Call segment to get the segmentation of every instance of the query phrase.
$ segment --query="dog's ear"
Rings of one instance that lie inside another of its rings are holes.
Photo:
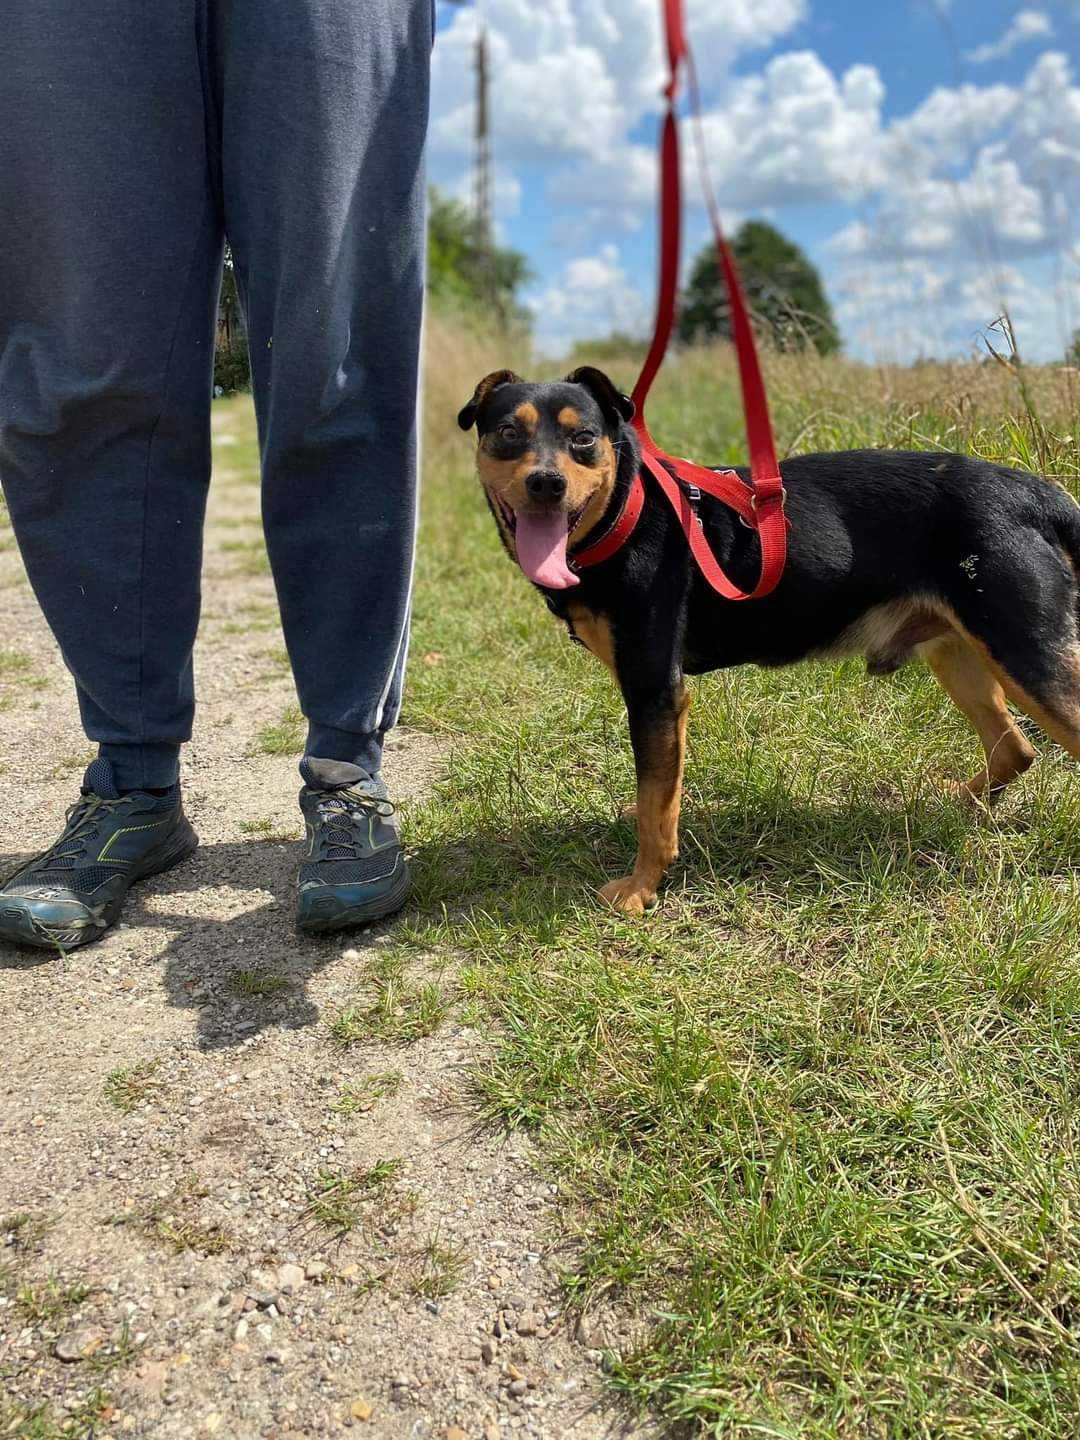
[[[474,424],[479,408],[490,393],[500,386],[515,383],[521,383],[521,377],[511,370],[505,369],[488,374],[480,380],[469,402],[462,408],[457,417],[460,428],[466,431]]]
[[[635,414],[635,406],[633,401],[619,390],[605,373],[592,366],[584,366],[576,369],[565,377],[567,382],[580,385],[589,390],[607,417],[613,421],[620,418],[625,421],[631,421]]]

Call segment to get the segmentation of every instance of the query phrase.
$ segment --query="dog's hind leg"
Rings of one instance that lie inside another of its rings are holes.
[[[678,829],[690,694],[680,679],[659,693],[642,694],[631,689],[625,691],[637,778],[637,806],[638,850],[633,873],[602,886],[600,897],[626,914],[639,915],[653,902],[664,873],[678,853]]]
[[[1007,705],[1004,690],[984,659],[967,639],[956,632],[924,643],[918,647],[939,682],[977,731],[985,752],[985,766],[972,779],[955,785],[955,793],[965,799],[994,801],[1008,783],[1028,769],[1035,757],[1035,750],[1019,730]]]

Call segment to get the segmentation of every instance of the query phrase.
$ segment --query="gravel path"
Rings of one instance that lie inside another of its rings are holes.
[[[367,984],[385,938],[376,930],[336,943],[298,938],[290,914],[298,835],[296,758],[251,752],[260,729],[279,720],[293,697],[258,543],[257,489],[230,462],[237,408],[215,410],[216,466],[206,553],[206,611],[197,658],[201,708],[185,771],[187,805],[204,844],[190,863],[135,892],[124,927],[65,960],[0,946],[0,1154],[0,1433],[6,1435],[289,1437],[354,1430],[373,1437],[589,1437],[610,1434],[613,1418],[597,1407],[599,1347],[626,1338],[596,1322],[580,1331],[560,1313],[554,1191],[536,1175],[526,1143],[477,1128],[467,1073],[481,1040],[449,1017],[435,1034],[409,1045],[334,1045],[329,1026]],[[0,529],[0,593],[19,652],[0,667],[0,868],[53,838],[88,757],[68,682],[5,531]],[[396,739],[386,766],[396,796],[422,798],[446,761],[435,738],[409,732]]]

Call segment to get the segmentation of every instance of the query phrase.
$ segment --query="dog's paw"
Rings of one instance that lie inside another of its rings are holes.
[[[635,876],[631,875],[610,882],[602,887],[598,893],[601,899],[614,908],[629,916],[640,917],[656,899],[656,889],[647,886]]]
[[[997,803],[1004,791],[1004,786],[993,786],[988,784],[985,774],[979,774],[969,781],[946,780],[943,784],[945,794],[963,808],[976,813],[986,813]]]

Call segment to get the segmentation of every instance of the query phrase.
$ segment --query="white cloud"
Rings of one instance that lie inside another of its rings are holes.
[[[1026,9],[1018,12],[1009,26],[997,41],[983,44],[968,52],[965,57],[970,63],[981,64],[1005,58],[1020,46],[1035,40],[1053,35],[1053,27],[1048,15],[1042,11]]]
[[[541,353],[556,354],[565,351],[574,340],[617,331],[633,335],[645,334],[651,318],[651,304],[632,283],[621,262],[618,248],[610,242],[591,255],[580,255],[566,262],[553,282],[526,300],[534,316],[534,336]]]
[[[879,147],[884,86],[875,68],[855,65],[838,80],[814,52],[789,52],[770,61],[761,73],[736,82],[722,107],[713,109],[703,119],[710,168],[724,203],[743,209],[808,204],[858,198],[881,182]],[[688,173],[692,176],[692,158],[688,148]]]
[[[799,48],[771,56],[758,70],[733,76],[733,62],[792,34],[808,12],[808,0],[688,0],[689,22],[703,76],[709,83],[703,122],[710,165],[722,206],[740,215],[771,215],[783,229],[797,208],[845,204],[853,214],[825,250],[834,288],[873,275],[873,304],[898,310],[913,287],[925,312],[935,303],[964,317],[955,336],[979,322],[971,276],[989,275],[1000,290],[1045,258],[1080,226],[1080,91],[1065,53],[1040,54],[1020,83],[938,87],[906,115],[886,121],[884,81],[875,66],[860,64],[836,73],[813,51]],[[543,343],[551,347],[582,334],[647,327],[651,302],[631,290],[629,266],[610,242],[654,224],[657,168],[652,130],[664,69],[658,7],[646,0],[489,0],[497,216],[503,220],[543,202],[547,218],[537,228],[529,250],[546,275],[553,255],[566,257],[545,290],[533,296]],[[462,7],[439,34],[433,62],[432,178],[467,194],[472,147],[474,7]],[[1052,33],[1046,9],[1022,9],[1003,36],[982,49],[1002,53]],[[688,238],[700,232],[703,218],[690,131],[684,133]],[[632,274],[651,298],[652,274],[641,266],[637,246]]]

